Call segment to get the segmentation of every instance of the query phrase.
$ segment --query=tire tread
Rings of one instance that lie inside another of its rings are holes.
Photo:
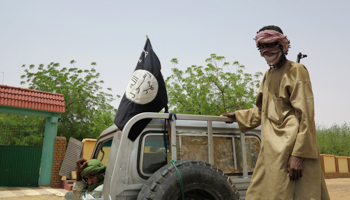
[[[167,178],[171,176],[171,174],[176,173],[176,170],[172,163],[170,163],[161,168],[152,175],[146,182],[142,188],[138,196],[137,200],[156,200],[156,194],[159,188],[161,188],[160,186]],[[185,159],[187,160],[179,160],[175,162],[176,167],[180,170],[180,169],[194,167],[203,166],[217,172],[218,175],[222,176],[227,183],[231,188],[234,194],[235,194],[235,198],[231,198],[234,200],[238,200],[239,198],[239,194],[237,190],[235,185],[229,177],[219,168],[206,162],[199,160],[189,159]]]

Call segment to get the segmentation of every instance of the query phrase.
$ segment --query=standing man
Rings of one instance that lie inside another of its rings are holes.
[[[301,64],[290,61],[286,59],[290,42],[279,27],[275,26],[265,26],[259,30],[255,38],[256,44],[261,56],[264,57],[270,67],[266,72],[263,79],[257,95],[256,106],[248,110],[242,110],[222,115],[236,119],[242,132],[246,132],[260,125],[261,125],[261,150],[256,164],[251,182],[247,192],[246,199],[253,200],[328,200],[329,196],[321,169],[320,160],[316,138],[316,133],[314,117],[314,102],[311,84],[307,69]]]

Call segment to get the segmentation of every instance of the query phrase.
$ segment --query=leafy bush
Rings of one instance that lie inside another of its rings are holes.
[[[166,85],[169,98],[169,107],[172,112],[186,114],[211,115],[217,115],[238,110],[251,108],[255,105],[256,95],[258,89],[260,85],[260,78],[263,74],[259,71],[253,75],[245,72],[244,73],[245,67],[236,61],[231,64],[228,62],[224,62],[225,57],[214,54],[211,54],[211,57],[205,60],[207,64],[205,67],[201,66],[193,65],[184,71],[180,70],[176,67],[172,68],[173,75],[169,76],[166,80]],[[178,60],[175,58],[170,61],[175,65],[178,64]],[[233,68],[234,72],[229,71]]]
[[[318,125],[316,128],[317,128],[317,138],[320,154],[330,154],[338,156],[350,156],[350,124],[345,123],[341,125],[333,124],[330,128],[326,128],[323,126]]]
[[[45,118],[38,117],[34,116],[30,116],[13,114],[0,113],[0,144],[5,145],[36,145],[41,146],[42,144],[45,127]]]
[[[42,64],[38,66],[32,65],[27,66],[23,64],[24,70],[24,74],[20,77],[24,80],[20,83],[27,86],[31,89],[62,94],[64,95],[65,103],[65,113],[62,114],[58,124],[58,136],[65,136],[68,140],[71,136],[81,141],[84,138],[97,138],[103,130],[113,124],[114,117],[116,110],[110,103],[118,97],[109,93],[112,89],[108,87],[105,93],[101,85],[105,82],[99,79],[100,75],[95,68],[96,62],[91,63],[92,67],[88,70],[82,70],[75,67],[75,62],[73,59],[70,63],[74,66],[70,68],[65,67],[61,67],[59,63],[51,63],[46,66]],[[6,130],[0,127],[0,144],[27,145],[41,145],[42,141],[43,135],[27,128],[11,128],[11,130]],[[35,126],[44,127],[46,118],[44,118],[21,115],[5,114],[0,113],[0,123],[4,126]]]

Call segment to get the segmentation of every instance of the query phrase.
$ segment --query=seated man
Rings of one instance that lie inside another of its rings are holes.
[[[65,196],[65,200],[73,200],[80,199],[84,200],[97,199],[101,199],[103,187],[103,182],[106,168],[100,160],[94,159],[88,161],[83,158],[77,159],[77,166],[76,170],[77,176],[76,182],[74,183],[72,192],[67,192]]]

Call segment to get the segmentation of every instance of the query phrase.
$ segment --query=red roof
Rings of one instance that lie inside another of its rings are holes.
[[[59,94],[41,91],[23,88],[4,85],[0,85],[0,105],[11,106],[25,108],[41,110],[48,111],[64,113],[65,111],[65,104],[63,94]]]

